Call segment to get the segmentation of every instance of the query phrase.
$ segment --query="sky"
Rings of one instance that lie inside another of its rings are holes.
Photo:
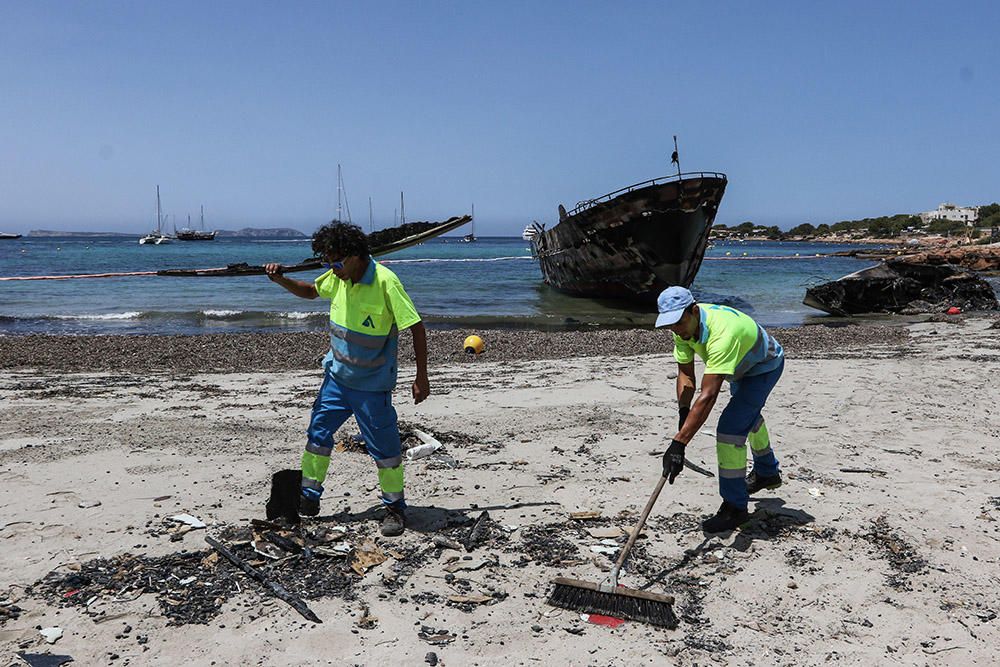
[[[391,225],[403,190],[407,220],[439,220],[475,209],[477,235],[517,235],[531,220],[554,224],[559,203],[568,205],[674,171],[669,158],[677,134],[683,171],[721,171],[730,181],[716,222],[791,226],[933,209],[944,200],[970,206],[1000,200],[1000,3],[988,2],[531,2],[100,2],[0,0],[0,232],[46,229],[143,233],[155,224],[155,187],[160,186],[164,211],[180,227],[204,205],[209,228],[292,226],[308,233],[336,215],[339,163],[353,220],[367,227],[370,196],[376,228]]]

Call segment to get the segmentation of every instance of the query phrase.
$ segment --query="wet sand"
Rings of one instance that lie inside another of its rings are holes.
[[[661,453],[675,426],[674,367],[667,338],[648,331],[555,333],[485,332],[489,353],[473,359],[459,349],[464,332],[432,332],[432,398],[417,407],[407,397],[413,367],[404,362],[395,400],[403,424],[439,434],[444,454],[406,466],[411,528],[398,540],[378,536],[375,468],[366,454],[350,449],[334,454],[321,519],[306,523],[307,531],[343,525],[354,555],[373,539],[386,559],[361,575],[345,572],[354,556],[276,561],[258,555],[261,565],[303,596],[323,623],[314,625],[209,554],[205,533],[239,544],[249,536],[249,520],[263,517],[271,472],[296,465],[320,372],[315,362],[326,346],[322,335],[158,337],[0,337],[0,609],[21,608],[21,613],[0,613],[0,660],[11,665],[18,650],[70,654],[79,664],[200,665],[422,664],[430,651],[445,665],[828,664],[992,664],[1000,633],[997,563],[1000,552],[997,407],[986,380],[1000,370],[1000,333],[988,319],[956,320],[900,327],[807,328],[776,332],[789,354],[786,371],[765,412],[787,483],[753,501],[754,521],[734,534],[706,538],[698,522],[719,505],[715,482],[687,471],[662,496],[620,582],[675,596],[679,626],[671,631],[632,622],[610,629],[544,604],[552,576],[599,581],[611,561],[594,546],[617,548],[625,539],[601,537],[634,522],[659,474]],[[688,450],[692,461],[714,471],[714,423],[726,397]],[[490,513],[486,537],[469,551],[435,547],[435,535],[464,541],[484,509]],[[101,557],[126,573],[113,586],[66,577],[90,572]],[[122,555],[170,559],[180,576],[153,581],[163,564],[121,569]],[[208,528],[179,533],[164,519],[185,511],[207,522]],[[188,623],[173,609],[194,598],[207,605]],[[41,640],[35,627],[60,626],[65,635],[52,647]],[[601,513],[595,520],[573,520],[577,511]]]

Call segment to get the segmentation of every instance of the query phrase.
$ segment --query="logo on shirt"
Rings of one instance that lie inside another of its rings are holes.
[[[370,315],[363,321],[362,326],[366,327],[375,328],[374,324]]]

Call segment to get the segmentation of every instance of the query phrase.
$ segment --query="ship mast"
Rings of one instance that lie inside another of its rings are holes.
[[[677,173],[679,180],[681,176],[681,170],[679,160],[679,155],[677,143],[677,136],[673,134],[674,146],[674,150],[671,157],[671,162],[677,165]]]
[[[338,162],[337,190],[337,195],[338,199],[337,206],[337,220],[342,222],[342,183],[341,166]]]
[[[373,230],[373,217],[372,200],[369,196],[369,232],[371,233]]]
[[[346,222],[352,223],[349,202],[346,193],[346,189],[343,182],[341,166],[338,162],[338,195],[337,216],[337,220],[343,222],[342,215],[343,210],[346,210],[347,216]]]
[[[156,188],[157,194],[157,230],[158,234],[161,234],[161,205],[159,187],[157,184]]]

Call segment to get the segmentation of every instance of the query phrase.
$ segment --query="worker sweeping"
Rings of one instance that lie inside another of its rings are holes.
[[[268,277],[296,296],[309,299],[320,297],[330,299],[330,350],[324,360],[324,380],[314,404],[303,455],[299,513],[304,516],[318,516],[335,433],[353,413],[377,469],[382,502],[386,510],[381,526],[382,535],[399,536],[405,529],[404,471],[396,413],[390,397],[397,380],[398,331],[408,329],[412,332],[416,366],[416,378],[412,386],[414,403],[422,402],[430,393],[427,371],[426,331],[413,304],[396,275],[371,257],[367,237],[358,226],[335,221],[319,228],[312,241],[313,251],[322,258],[327,271],[310,283],[284,277],[281,265],[272,263],[264,265]]]
[[[724,380],[730,381],[730,401],[721,414],[716,431],[719,487],[723,501],[718,513],[701,524],[706,533],[715,533],[733,530],[747,521],[749,496],[763,489],[774,489],[782,485],[778,462],[772,449],[762,410],[785,366],[782,346],[748,315],[728,306],[697,303],[689,290],[676,286],[664,290],[658,297],[659,314],[655,326],[668,328],[674,335],[674,356],[678,366],[677,392],[679,411],[679,429],[663,456],[663,473],[671,484],[683,469],[686,446],[708,419]],[[697,384],[694,365],[695,353],[706,363],[700,395],[692,404]],[[746,444],[749,440],[754,462],[752,472],[746,476]]]

